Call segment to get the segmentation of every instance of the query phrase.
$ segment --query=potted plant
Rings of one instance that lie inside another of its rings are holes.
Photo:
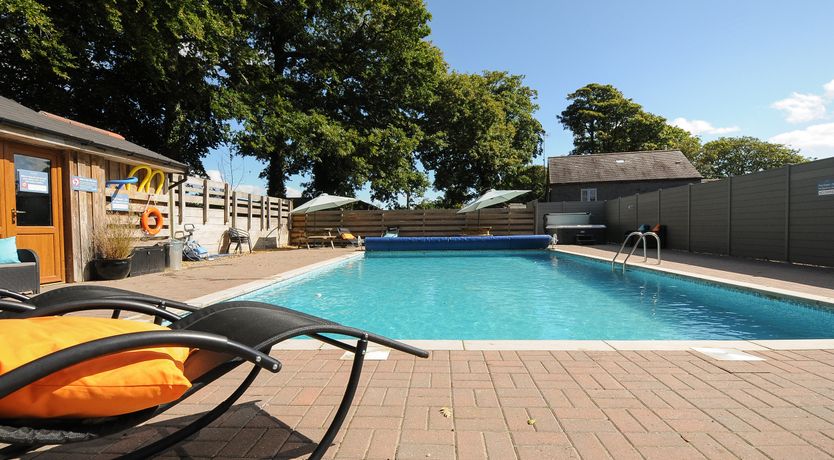
[[[129,217],[109,214],[105,220],[96,225],[92,237],[94,256],[92,267],[95,274],[99,279],[108,280],[114,280],[126,278],[130,272],[130,265],[136,231],[136,227]]]

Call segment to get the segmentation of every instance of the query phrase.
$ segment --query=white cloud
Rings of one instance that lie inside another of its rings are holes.
[[[210,170],[206,170],[206,173],[209,179],[209,180],[222,182],[223,181],[222,177],[222,173],[218,170],[212,169],[208,169]]]
[[[800,149],[802,154],[809,157],[822,158],[830,157],[834,156],[834,123],[825,123],[810,126],[804,129],[791,131],[779,134],[770,138],[769,141],[788,145],[794,148]]]
[[[263,186],[248,184],[240,184],[233,189],[239,193],[248,193],[260,195],[266,195],[266,190]]]
[[[787,112],[786,121],[790,123],[798,123],[807,122],[825,117],[826,109],[824,99],[820,95],[799,93],[793,92],[791,97],[774,102],[771,106],[772,108]],[[828,83],[825,90],[828,91]],[[833,90],[834,85],[831,85]]]
[[[298,198],[302,196],[302,192],[299,190],[295,188],[291,187],[286,187],[286,192],[287,190],[286,197],[289,198]]]
[[[671,123],[672,125],[683,129],[694,135],[709,134],[725,134],[738,131],[741,129],[737,126],[725,127],[715,127],[707,121],[701,120],[689,120],[682,117],[674,119]]]
[[[828,99],[834,99],[834,80],[829,81],[831,82],[826,83],[823,87],[825,91],[824,96]]]

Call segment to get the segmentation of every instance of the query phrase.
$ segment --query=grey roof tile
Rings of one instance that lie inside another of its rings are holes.
[[[669,179],[700,179],[701,175],[681,152],[677,150],[660,150],[656,151],[624,152],[584,155],[572,155],[557,157],[549,157],[548,162],[550,184],[662,180]]]

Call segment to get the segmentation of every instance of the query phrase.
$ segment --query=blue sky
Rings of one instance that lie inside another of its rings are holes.
[[[612,84],[643,107],[700,136],[705,142],[724,135],[737,136],[748,135],[794,145],[805,155],[818,158],[834,156],[834,2],[829,0],[807,1],[702,0],[696,1],[568,1],[428,0],[427,4],[432,16],[430,40],[441,49],[452,70],[463,72],[502,70],[526,76],[525,83],[539,92],[537,116],[546,130],[545,155],[550,156],[566,154],[571,148],[570,133],[562,130],[555,117],[567,106],[565,95],[590,82]],[[255,186],[265,185],[257,176],[262,167],[252,159],[245,159],[243,183]],[[206,169],[217,169],[219,151],[213,153],[205,160]],[[290,185],[300,190],[303,178],[293,178]]]

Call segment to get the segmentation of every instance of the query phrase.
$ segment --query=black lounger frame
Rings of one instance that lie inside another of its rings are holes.
[[[164,451],[197,432],[225,413],[246,392],[262,368],[277,373],[282,365],[268,354],[273,345],[298,336],[307,336],[354,353],[351,371],[344,394],[331,424],[309,459],[320,459],[331,445],[347,415],[357,390],[369,340],[422,358],[429,357],[426,351],[357,329],[322,320],[322,324],[299,327],[281,332],[254,346],[247,346],[220,335],[182,329],[167,331],[134,333],[93,341],[53,353],[0,376],[0,398],[67,366],[105,355],[148,346],[181,345],[229,354],[235,357],[215,367],[192,383],[192,387],[178,400],[143,411],[110,419],[104,428],[91,434],[91,439],[123,431],[164,412],[247,360],[254,364],[253,368],[239,386],[227,399],[186,426],[152,443],[120,457],[120,459],[144,459]],[[156,305],[138,300],[142,295],[133,296],[122,293],[121,298],[111,297],[94,300],[75,300],[61,304],[29,308],[11,305],[19,302],[0,301],[0,311],[13,312],[14,318],[60,315],[82,311],[108,309],[116,313],[123,310],[155,316],[158,323],[164,320],[175,323],[182,318],[165,309],[165,305],[191,311],[198,310],[186,304],[173,305],[170,301]],[[0,449],[0,457],[19,455],[46,443],[19,443]],[[338,334],[358,339],[355,347],[321,334]],[[36,420],[27,425],[15,421],[0,420],[0,424],[38,429]],[[45,425],[49,431],[51,422]],[[271,309],[282,307],[265,306]]]

